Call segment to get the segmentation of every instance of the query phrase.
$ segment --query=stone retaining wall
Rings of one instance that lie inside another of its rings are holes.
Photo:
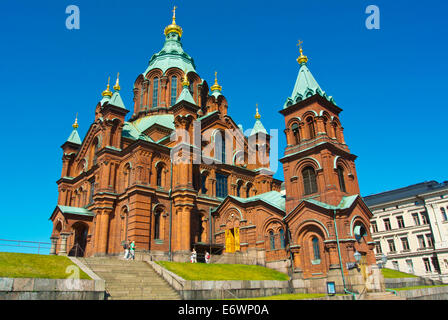
[[[0,300],[104,300],[105,296],[105,284],[104,280],[89,280],[67,279],[53,279],[31,278],[0,278]]]
[[[403,290],[397,291],[398,296],[405,298],[407,300],[448,300],[448,286],[443,287],[433,287],[411,290]]]
[[[432,285],[441,284],[441,282],[432,280],[430,279],[418,277],[413,277],[415,278],[385,278],[384,280],[386,288],[399,288],[417,286]]]
[[[151,261],[146,262],[174,288],[178,291],[182,298],[186,300],[226,299],[231,298],[243,298],[267,296],[288,293],[290,293],[289,285],[289,281],[269,280],[240,280],[218,281],[194,281],[186,280],[171,272],[156,263]]]

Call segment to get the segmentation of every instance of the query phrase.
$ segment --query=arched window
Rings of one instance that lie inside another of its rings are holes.
[[[253,184],[247,184],[246,189],[246,198],[249,198],[250,196],[250,192],[252,185]]]
[[[156,176],[157,174],[156,180],[156,184],[158,187],[162,187],[162,179],[163,167],[164,166],[160,165],[157,167]]]
[[[328,125],[328,121],[327,117],[324,117],[323,119],[324,129],[326,134],[329,135]]]
[[[280,240],[281,248],[284,249],[285,247],[285,237],[284,230],[282,229],[279,230]]]
[[[346,192],[346,188],[344,178],[344,171],[342,167],[340,166],[337,167],[337,172],[339,181],[339,185],[342,192]]]
[[[216,154],[215,158],[221,160],[222,163],[226,163],[226,148],[225,133],[222,131],[218,131],[220,132],[216,132],[215,137],[215,150]]]
[[[228,194],[228,188],[227,184],[228,180],[228,177],[229,176],[218,173],[216,173],[216,197],[221,198],[226,198]]]
[[[312,239],[313,255],[315,261],[319,261],[321,257],[320,258],[320,254],[319,241],[317,237],[313,237]]]
[[[158,210],[155,212],[154,219],[154,239],[160,239],[160,220],[161,212],[162,211]]]
[[[157,107],[158,105],[158,89],[159,79],[156,77],[153,82],[153,92],[152,107]]]
[[[208,174],[204,173],[201,176],[201,193],[203,194],[207,194],[207,190],[208,191],[206,187],[207,175]]]
[[[337,131],[337,125],[335,122],[333,125],[333,131],[334,137],[337,141],[338,138]]]
[[[175,76],[173,76],[171,80],[171,105],[174,105],[176,103],[177,97],[177,77]]]
[[[131,185],[131,167],[129,163],[127,164],[126,164],[124,172],[126,185],[125,184],[125,189],[130,187]]]
[[[291,128],[291,129],[293,133],[294,139],[295,144],[299,144],[300,142],[300,136],[299,127],[297,123],[294,123]]]
[[[447,216],[445,208],[441,207],[440,210],[442,215],[443,221],[447,221]]]
[[[304,194],[307,195],[312,194],[317,192],[317,186],[316,175],[314,169],[311,167],[306,167],[302,172],[303,181],[304,187]]]
[[[274,250],[275,248],[275,238],[274,233],[271,229],[271,231],[269,231],[270,247],[271,250]]]
[[[243,182],[241,181],[239,181],[237,185],[236,191],[236,195],[237,197],[241,197],[241,189]]]
[[[306,121],[307,121],[308,128],[309,134],[309,138],[312,139],[315,137],[315,134],[314,121],[312,117],[308,117]]]
[[[95,181],[93,180],[91,181],[90,182],[90,189],[89,204],[93,203],[94,187]]]

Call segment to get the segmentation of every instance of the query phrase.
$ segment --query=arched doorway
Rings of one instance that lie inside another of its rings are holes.
[[[86,224],[81,222],[76,222],[72,227],[74,234],[74,239],[73,246],[70,251],[69,254],[71,256],[84,256],[86,248],[88,231],[88,227]]]

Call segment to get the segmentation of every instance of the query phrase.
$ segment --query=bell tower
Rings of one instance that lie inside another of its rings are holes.
[[[343,130],[339,116],[342,109],[336,105],[334,99],[323,91],[308,68],[308,58],[304,54],[299,40],[300,55],[297,60],[300,66],[297,79],[291,96],[287,98],[283,108],[280,112],[285,118],[285,131],[287,143],[284,157],[280,160],[283,165],[286,191],[286,212],[290,212],[304,199],[311,199],[332,205],[338,205],[343,197],[360,193],[354,161],[358,157],[351,153],[344,139]]]

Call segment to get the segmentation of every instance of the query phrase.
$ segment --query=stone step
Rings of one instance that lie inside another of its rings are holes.
[[[162,278],[155,272],[149,264],[143,261],[128,261],[114,257],[100,257],[96,258],[87,258],[80,260],[85,264],[100,277],[106,281],[106,290],[108,294],[108,299],[113,300],[169,300],[180,299],[179,294]]]

